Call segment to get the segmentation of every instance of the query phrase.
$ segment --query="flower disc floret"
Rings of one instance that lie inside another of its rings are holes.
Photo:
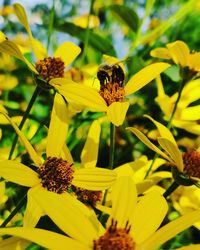
[[[71,185],[72,180],[74,171],[71,164],[61,158],[53,157],[48,157],[41,167],[40,168],[38,172],[43,187],[50,191],[55,192],[60,194],[61,193],[65,192]]]
[[[117,221],[112,220],[111,224],[108,228],[104,235],[99,238],[98,240],[94,240],[94,245],[93,249],[96,250],[114,250],[112,249],[119,250],[134,250],[136,245],[129,233],[130,231],[131,226],[130,226],[127,221],[125,228],[117,228]]]
[[[188,176],[192,177],[196,177],[200,179],[200,153],[197,151],[191,151],[183,154],[184,171]]]
[[[41,60],[39,60],[36,64],[36,68],[39,74],[45,81],[49,82],[51,79],[56,78],[60,78],[64,77],[64,63],[61,58],[57,57],[48,57]]]

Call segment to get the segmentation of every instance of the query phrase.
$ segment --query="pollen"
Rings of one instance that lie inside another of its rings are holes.
[[[124,87],[120,86],[120,84],[116,83],[109,82],[104,85],[102,85],[99,92],[100,94],[106,102],[109,107],[113,102],[122,102],[124,100],[125,92]]]
[[[76,195],[77,199],[84,203],[94,206],[96,205],[96,203],[100,201],[102,197],[102,192],[100,191],[94,191],[88,190],[81,188],[73,186],[72,185],[72,189]]]
[[[60,78],[64,77],[64,63],[61,59],[61,58],[48,57],[41,60],[39,60],[36,64],[36,69],[41,77],[46,81],[49,82],[51,79],[56,78]]]
[[[41,167],[40,168],[38,172],[43,187],[50,191],[55,192],[60,194],[68,190],[68,189],[71,185],[72,180],[74,171],[71,164],[61,158],[52,157],[48,157]]]
[[[200,178],[200,153],[197,151],[191,151],[183,154],[184,171],[187,175],[191,177],[195,177]]]
[[[136,249],[136,245],[129,233],[131,228],[127,221],[125,228],[117,228],[117,221],[112,220],[112,222],[111,224],[103,236],[101,236],[98,240],[94,240],[93,250],[112,250],[114,249],[117,250],[134,250]]]

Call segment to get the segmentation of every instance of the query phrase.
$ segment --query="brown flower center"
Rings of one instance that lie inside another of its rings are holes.
[[[36,69],[38,72],[40,76],[42,76],[43,79],[48,82],[52,79],[55,78],[60,78],[64,77],[64,63],[61,59],[61,58],[48,57],[41,60],[39,60],[36,64]]]
[[[65,192],[71,186],[71,182],[73,178],[73,175],[74,171],[71,164],[61,158],[52,157],[48,157],[41,167],[40,168],[38,172],[39,176],[41,179],[42,186],[46,188],[48,190],[53,192],[60,193],[58,194]]]
[[[93,250],[134,250],[135,248],[135,243],[129,233],[130,231],[131,226],[128,225],[128,221],[126,224],[125,228],[117,228],[117,221],[112,220],[112,222],[110,226],[107,230],[104,235],[99,238],[98,240],[94,240]]]
[[[88,190],[81,188],[73,186],[72,185],[72,189],[75,193],[77,197],[77,199],[84,203],[86,203],[90,205],[95,206],[97,202],[101,200],[102,196],[102,192],[100,191],[94,191]]]
[[[185,173],[190,176],[200,178],[200,153],[197,151],[191,151],[183,154],[184,171],[184,173]]]
[[[124,87],[120,86],[120,84],[119,83],[115,83],[109,82],[104,85],[101,85],[100,91],[99,92],[102,97],[103,97],[106,102],[108,106],[112,104],[114,102],[119,102],[124,100],[125,92]]]

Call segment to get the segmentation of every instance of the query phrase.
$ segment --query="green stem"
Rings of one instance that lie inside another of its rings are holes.
[[[27,197],[26,193],[21,200],[19,202],[15,208],[11,213],[0,226],[0,228],[6,227],[6,226],[17,213],[23,206],[24,205],[26,201],[26,195]]]
[[[155,154],[150,166],[149,167],[145,175],[144,179],[146,179],[151,171],[155,162],[158,157],[158,154],[157,153]]]
[[[109,163],[108,167],[109,169],[113,169],[114,165],[114,161],[115,145],[115,135],[116,129],[114,124],[110,123],[110,143],[109,158]]]
[[[166,198],[176,190],[179,186],[179,184],[178,183],[174,181],[165,192],[164,191],[163,197]]]
[[[53,30],[54,19],[55,13],[55,4],[54,0],[53,0],[52,9],[51,7],[50,17],[48,29],[48,33],[47,44],[47,52],[48,50],[50,45],[51,37]]]
[[[83,53],[82,54],[82,58],[81,58],[83,63],[84,63],[86,54],[87,52],[88,45],[89,39],[90,30],[89,27],[90,15],[92,14],[93,8],[93,7],[95,0],[91,0],[89,14],[87,20],[87,25],[85,38],[84,43]]]
[[[41,90],[42,89],[38,86],[36,86],[36,87],[29,103],[25,112],[21,121],[19,125],[19,129],[22,129],[25,122],[28,117],[28,116],[35,101]],[[9,155],[9,159],[8,157],[9,161],[11,159],[17,143],[18,137],[18,135],[15,135],[15,137],[13,141],[11,149]]]

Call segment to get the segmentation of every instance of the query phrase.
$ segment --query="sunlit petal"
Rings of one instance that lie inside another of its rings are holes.
[[[0,43],[6,40],[6,38],[5,34],[1,31],[0,32]]]
[[[68,146],[64,144],[61,152],[61,158],[62,158],[68,162],[68,163],[72,164],[73,163],[73,159],[70,151],[68,147],[66,147]]]
[[[162,124],[158,122],[151,117],[147,115],[143,115],[152,121],[154,123],[158,130],[161,136],[162,137],[166,138],[172,142],[173,144],[177,146],[177,144],[172,134],[169,129]]]
[[[4,115],[9,122],[12,126],[18,135],[20,139],[24,145],[31,158],[37,166],[41,165],[42,163],[42,162],[40,158],[35,151],[32,146],[26,138],[15,124],[12,120],[7,114],[0,111],[1,114]]]
[[[87,139],[81,154],[81,161],[84,166],[85,167],[89,168],[91,167],[95,167],[96,165],[97,159],[98,157],[99,143],[101,128],[100,123],[96,120],[95,120],[90,127],[88,134]]]
[[[168,160],[169,161],[171,161],[171,159],[157,147],[152,143],[150,141],[143,133],[138,130],[139,129],[129,127],[129,128],[126,129],[129,130],[137,136],[139,140],[140,140],[148,147],[160,155],[164,158]]]
[[[179,128],[182,128],[189,132],[194,133],[192,134],[200,135],[200,124],[197,123],[193,121],[183,121],[174,119],[173,121],[173,125]]]
[[[142,244],[143,249],[153,250],[157,248],[165,242],[167,241],[189,227],[195,223],[195,222],[200,221],[200,211],[198,210],[193,212],[192,212],[185,215],[173,221],[162,227],[156,232],[148,239],[144,242]]]
[[[188,62],[188,60],[190,52],[188,46],[182,41],[178,41],[171,43],[167,44],[167,47],[170,53],[173,60],[176,64],[179,64],[184,67],[185,66],[187,66]]]
[[[108,107],[107,112],[108,119],[116,126],[119,126],[123,124],[125,117],[129,107],[129,102],[114,102]]]
[[[76,186],[90,190],[98,191],[99,190],[104,190],[108,188],[115,182],[116,178],[116,173],[113,171],[107,169],[99,168],[86,168],[78,170],[75,171],[73,181],[72,179],[72,184]]]
[[[62,149],[67,137],[68,127],[69,122],[68,111],[67,103],[65,102],[63,98],[60,94],[56,94],[54,98],[54,102],[52,111],[51,116],[50,126],[49,127],[47,141],[47,146],[46,150],[47,156],[51,156],[60,157],[60,156]]]
[[[182,173],[183,170],[183,162],[182,155],[180,151],[177,146],[178,145],[175,145],[169,140],[165,138],[160,137],[159,139],[158,137],[158,142],[163,149],[169,154],[171,158],[174,162],[178,168]]]
[[[171,66],[170,64],[164,63],[154,63],[142,69],[131,78],[125,86],[125,94],[128,95],[133,93],[137,91],[143,87],[154,79],[161,73]]]
[[[9,250],[13,249],[18,250],[23,250],[27,248],[30,244],[31,242],[20,238],[18,237],[13,237],[9,238],[0,240],[0,249],[3,250]]]
[[[182,111],[180,119],[191,121],[195,121],[200,120],[200,105],[195,105],[197,106],[194,106],[186,108]]]
[[[6,160],[2,160],[4,161],[0,161],[0,176],[7,180],[18,184],[23,186],[30,187],[34,186],[40,183],[37,173],[28,167],[16,161]]]
[[[111,216],[115,221],[116,219],[118,227],[124,228],[128,220],[130,222],[130,218],[132,214],[133,214],[137,199],[137,192],[136,187],[131,177],[119,177],[115,184],[113,185],[112,190],[112,209]]]
[[[67,79],[62,79],[58,78],[58,79],[55,78],[50,81],[50,84],[54,85],[62,95],[66,98],[68,102],[76,103],[82,105],[95,111],[105,111],[108,109],[104,100],[96,90],[88,86],[75,83],[71,81],[71,82]]]
[[[167,48],[160,48],[162,47],[151,50],[150,55],[153,57],[155,57],[163,59],[171,59],[171,56]]]
[[[34,228],[36,229],[26,228],[1,228],[0,230],[0,234],[2,235],[6,234],[7,235],[11,235],[15,236],[20,237],[38,244],[48,249],[62,250],[66,250],[66,246],[68,250],[75,250],[73,249],[80,250],[90,250],[90,248],[86,246],[85,246],[79,242],[72,239],[66,236],[46,230],[40,229]]]
[[[72,63],[76,57],[80,54],[81,50],[79,46],[78,46],[72,42],[65,42],[60,45],[59,46],[56,50],[54,54],[54,57],[60,57],[64,63],[65,65],[65,67]]]
[[[35,200],[42,208],[47,215],[53,220],[56,225],[68,235],[73,238],[89,246],[92,242],[97,236],[97,232],[94,227],[90,220],[87,218],[86,214],[88,214],[88,208],[86,207],[80,202],[66,193],[64,196],[51,192],[46,191],[42,190],[39,192],[35,192],[31,195]],[[83,211],[86,210],[86,212]]]
[[[200,244],[193,244],[191,245],[178,248],[174,249],[177,250],[199,250],[200,248]]]
[[[168,206],[166,200],[158,192],[154,191],[152,191],[147,194],[140,199],[135,208],[132,219],[131,218],[130,224],[132,225],[131,230],[131,234],[138,245],[149,237],[155,232],[162,222],[167,212],[168,208]]]
[[[23,55],[20,50],[17,46],[16,44],[11,41],[7,40],[3,41],[5,42],[0,43],[0,52],[8,54],[11,56],[13,56],[17,58],[26,63],[30,70],[34,72],[36,74],[38,74],[37,70],[34,67]]]

